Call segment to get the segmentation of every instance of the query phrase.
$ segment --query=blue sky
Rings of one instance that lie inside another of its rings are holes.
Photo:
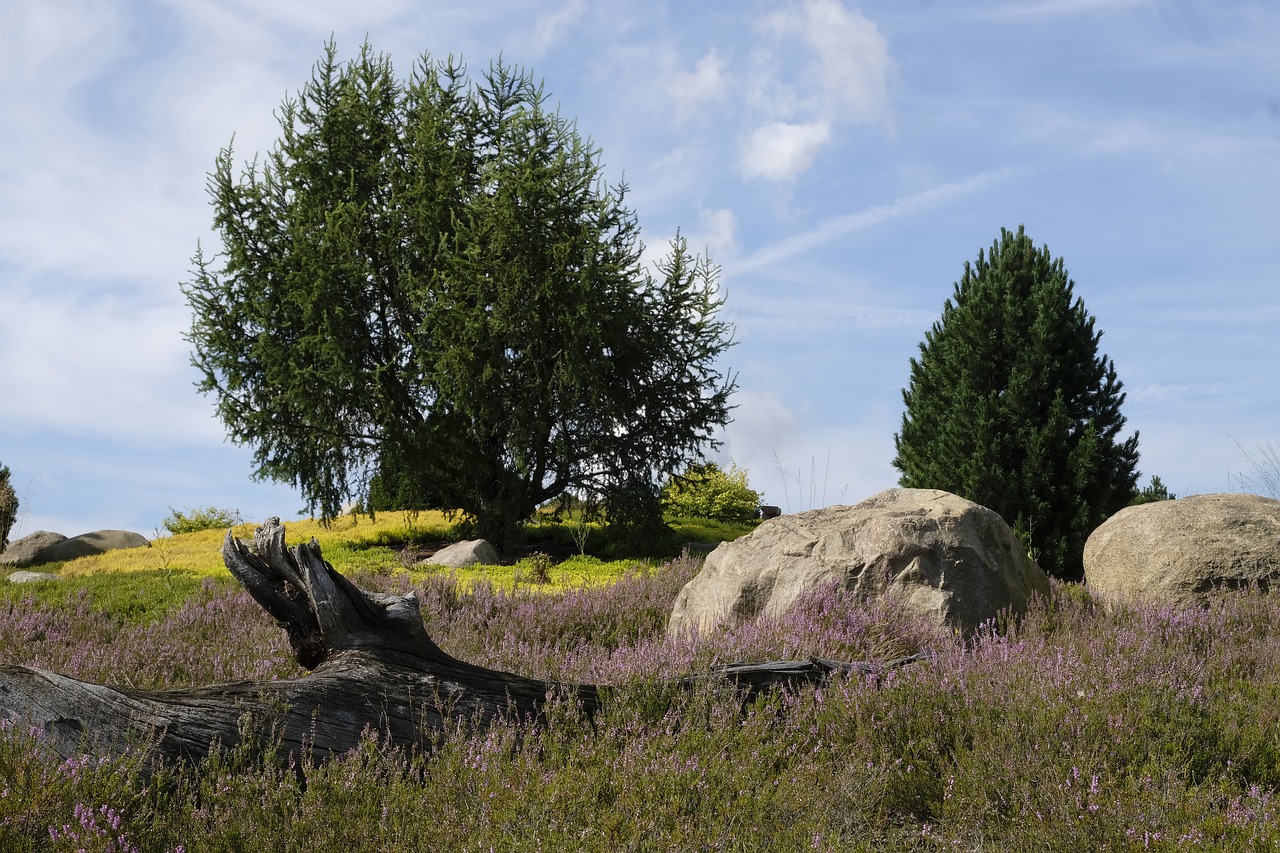
[[[753,485],[786,510],[859,500],[897,482],[891,462],[910,360],[968,260],[1018,224],[1065,262],[1126,387],[1128,430],[1139,430],[1143,479],[1155,473],[1178,495],[1235,490],[1248,467],[1240,452],[1280,438],[1280,6],[1269,0],[880,0],[448,2],[413,0],[194,0],[97,2],[0,0],[0,461],[10,468],[23,506],[14,537],[42,528],[72,535],[101,527],[153,532],[171,508],[212,505],[239,509],[248,520],[297,514],[303,502],[289,486],[253,481],[249,449],[227,443],[210,399],[197,395],[184,332],[191,320],[177,284],[187,278],[197,242],[216,249],[204,178],[234,133],[238,160],[269,149],[278,130],[272,112],[303,85],[330,34],[349,58],[366,37],[406,74],[419,54],[460,55],[477,71],[499,56],[543,78],[555,104],[600,146],[609,180],[626,179],[648,244],[657,250],[679,229],[720,264],[738,344],[726,359],[741,383],[721,458],[748,468]]]

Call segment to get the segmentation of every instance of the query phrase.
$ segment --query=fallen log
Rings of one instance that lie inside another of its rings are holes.
[[[295,658],[310,674],[296,679],[234,683],[160,691],[145,691],[86,683],[34,668],[0,664],[0,718],[36,730],[43,749],[64,759],[88,751],[117,753],[127,748],[144,748],[152,759],[198,762],[217,746],[234,747],[251,737],[274,745],[280,754],[317,760],[350,750],[370,729],[400,748],[421,748],[451,720],[467,720],[482,724],[502,715],[533,720],[548,701],[558,698],[576,702],[590,715],[600,706],[602,690],[593,685],[556,683],[489,669],[452,658],[435,644],[425,631],[416,596],[365,592],[332,568],[323,558],[316,540],[287,549],[283,525],[274,517],[257,529],[252,544],[227,535],[222,551],[227,568],[287,633]],[[872,673],[882,668],[817,659],[722,666],[707,676],[682,679],[686,687],[710,677],[741,684],[749,695],[777,685],[822,684],[833,674]]]

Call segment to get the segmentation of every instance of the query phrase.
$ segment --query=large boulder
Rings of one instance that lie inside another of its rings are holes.
[[[892,595],[912,611],[938,624],[967,633],[1007,608],[1022,613],[1035,593],[1048,594],[1048,580],[998,513],[950,493],[934,490],[890,489],[853,506],[838,506],[765,520],[751,534],[719,546],[677,597],[668,627],[673,636],[692,630],[705,630],[721,622],[737,623],[760,616],[778,616],[803,594],[837,581],[865,602]]]
[[[55,562],[62,562],[124,548],[146,547],[150,545],[149,541],[140,534],[121,530],[100,530],[68,538],[60,534],[39,531],[10,544],[0,555],[0,565],[27,566]]]
[[[26,566],[49,561],[38,559],[45,549],[67,540],[66,536],[59,533],[44,531],[37,531],[10,543],[0,554],[0,565],[17,566]]]
[[[53,546],[41,555],[46,562],[71,560],[76,558],[104,553],[113,550],[144,547],[150,547],[150,542],[140,534],[123,530],[106,529],[75,536]]]
[[[498,554],[490,543],[482,538],[455,543],[442,549],[421,563],[421,565],[436,565],[454,568],[461,568],[478,564],[492,565],[498,563]]]
[[[1185,606],[1204,603],[1213,590],[1256,584],[1265,588],[1280,578],[1280,501],[1254,495],[1225,493],[1194,496],[1134,506],[1120,510],[1091,533],[1084,550],[1084,574],[1089,589],[1100,597]]]

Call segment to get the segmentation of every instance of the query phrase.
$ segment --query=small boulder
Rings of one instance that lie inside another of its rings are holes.
[[[45,581],[58,580],[59,576],[53,573],[29,571],[18,571],[8,575],[7,579],[9,583],[18,584],[31,583]]]
[[[1255,495],[1226,493],[1199,495],[1123,508],[1097,528],[1087,540],[1083,556],[1085,580],[1090,590],[1101,597],[1182,606],[1203,604],[1213,590],[1254,585],[1266,587],[1280,579],[1280,501]]]
[[[445,547],[418,565],[436,565],[454,568],[461,568],[478,564],[492,565],[498,563],[499,559],[497,552],[487,540],[478,539],[459,542]]]
[[[51,562],[39,558],[45,549],[67,540],[66,535],[45,531],[37,531],[20,539],[10,542],[0,555],[0,565],[19,566],[27,566],[42,562]]]
[[[690,630],[705,630],[725,620],[736,624],[762,615],[779,616],[802,594],[837,581],[865,602],[892,595],[914,612],[936,623],[967,633],[1007,608],[1022,612],[1035,594],[1048,594],[1048,578],[1027,555],[1021,543],[998,513],[952,494],[935,490],[889,489],[855,506],[838,506],[765,520],[752,533],[719,546],[676,598],[668,628],[672,637]]]

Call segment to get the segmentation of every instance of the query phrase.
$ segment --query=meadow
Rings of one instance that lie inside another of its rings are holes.
[[[571,704],[554,705],[539,726],[517,719],[481,730],[460,720],[423,754],[397,754],[369,732],[360,748],[321,765],[298,766],[249,750],[217,753],[196,769],[166,768],[146,774],[137,755],[43,758],[38,733],[7,723],[0,734],[0,851],[463,850],[1250,850],[1280,847],[1280,599],[1251,589],[1225,594],[1206,608],[1102,607],[1081,587],[1060,584],[1022,620],[1001,620],[966,641],[906,616],[890,604],[859,606],[834,589],[808,597],[784,617],[698,637],[668,638],[664,628],[673,599],[700,564],[688,555],[662,561],[612,561],[581,555],[551,568],[549,580],[519,579],[543,561],[460,572],[406,569],[400,557],[408,546],[406,519],[387,518],[385,531],[369,523],[325,529],[288,524],[290,541],[316,534],[328,559],[368,589],[418,592],[428,632],[446,651],[474,663],[554,680],[611,684],[604,709],[589,720]],[[114,556],[119,564],[68,562],[61,582],[0,587],[0,661],[50,669],[84,680],[149,688],[300,676],[282,632],[219,567],[220,531],[172,537],[162,566],[155,548]],[[745,702],[724,684],[677,690],[669,682],[723,662],[820,657],[879,662],[919,650],[934,656],[908,667]],[[450,533],[416,519],[420,542]]]

